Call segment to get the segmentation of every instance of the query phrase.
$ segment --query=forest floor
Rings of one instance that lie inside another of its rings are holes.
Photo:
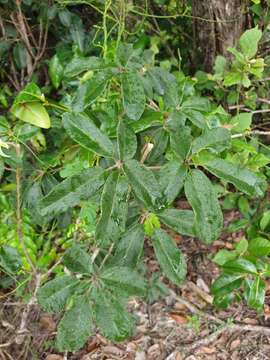
[[[232,244],[241,238],[241,233],[228,234],[224,231],[220,239],[209,247],[191,238],[175,236],[175,240],[186,255],[188,262],[188,279],[181,288],[170,287],[170,295],[149,305],[140,300],[135,299],[129,302],[130,311],[136,316],[137,326],[135,335],[126,341],[119,343],[111,343],[98,334],[90,338],[87,344],[81,351],[64,355],[52,350],[52,343],[56,333],[57,318],[42,312],[38,307],[33,306],[27,320],[28,333],[24,336],[21,344],[16,344],[15,334],[21,321],[23,311],[25,305],[16,301],[12,296],[1,300],[0,311],[0,359],[9,360],[109,360],[113,359],[122,360],[221,360],[261,360],[270,359],[270,282],[267,286],[267,293],[264,311],[261,315],[247,308],[243,302],[236,303],[227,310],[218,311],[213,307],[209,287],[218,274],[218,270],[214,263],[209,260],[209,254],[222,248],[232,248]],[[158,266],[149,248],[147,264],[151,272],[158,271]],[[240,214],[230,211],[225,214],[225,229],[228,224]]]

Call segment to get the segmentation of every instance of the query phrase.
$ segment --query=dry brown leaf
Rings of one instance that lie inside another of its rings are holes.
[[[206,354],[214,354],[216,352],[216,348],[212,347],[208,347],[204,346],[200,348],[200,352],[202,352]]]
[[[235,339],[235,340],[231,342],[230,349],[230,350],[234,350],[240,346],[241,345],[241,341],[238,337],[238,339]]]
[[[186,316],[179,314],[171,312],[170,314],[169,314],[171,318],[177,322],[179,324],[187,324],[188,322],[188,320]]]
[[[52,317],[49,315],[42,315],[40,319],[40,327],[41,329],[51,333],[52,331],[53,333],[56,329],[56,324]]]
[[[61,355],[53,354],[49,354],[51,355],[47,355],[45,359],[46,360],[63,360],[63,357]]]

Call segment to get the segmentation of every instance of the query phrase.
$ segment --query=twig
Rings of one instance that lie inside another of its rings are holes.
[[[175,293],[174,291],[170,290],[170,292],[173,298],[179,303],[185,306],[190,312],[213,321],[221,325],[225,324],[224,323],[224,321],[212,315],[202,311],[199,309],[194,305],[185,299],[184,299],[176,294]]]
[[[35,276],[35,280],[36,284],[35,285],[35,289],[31,298],[23,312],[19,329],[17,333],[17,335],[15,339],[16,344],[22,344],[24,341],[25,337],[28,332],[27,325],[27,321],[32,305],[34,305],[36,301],[36,298],[37,292],[40,287],[42,277],[41,274],[36,274]]]
[[[199,287],[197,285],[190,281],[188,281],[187,284],[188,287],[193,291],[199,295],[206,303],[211,304],[213,303],[213,297],[204,291]]]
[[[270,135],[270,131],[253,130],[245,133],[234,134],[230,136],[232,137],[230,138],[237,138],[246,136],[255,135],[259,135],[268,136]]]
[[[17,236],[25,256],[28,262],[32,269],[34,274],[36,273],[36,270],[34,265],[29,254],[26,246],[24,241],[24,237],[22,224],[21,203],[21,168],[19,164],[16,169],[16,207],[17,229]],[[18,158],[18,162],[20,159],[21,153],[19,144],[12,144],[14,145],[16,150],[16,154]]]
[[[144,163],[147,157],[152,150],[154,146],[153,144],[148,142],[148,143],[145,144],[142,150],[142,154],[140,162],[142,164]]]

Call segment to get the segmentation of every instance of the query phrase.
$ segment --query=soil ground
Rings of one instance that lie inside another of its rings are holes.
[[[55,351],[52,346],[56,331],[57,318],[43,312],[34,304],[27,319],[27,328],[29,332],[24,336],[21,344],[17,344],[15,336],[16,330],[21,322],[22,313],[26,305],[17,301],[12,295],[2,297],[0,308],[0,359],[7,360],[106,360],[175,360],[263,360],[270,359],[270,284],[267,284],[267,293],[264,312],[259,314],[249,309],[241,302],[233,304],[227,311],[217,311],[212,305],[212,299],[209,289],[211,284],[218,274],[218,270],[214,263],[209,259],[209,254],[221,248],[231,248],[233,243],[239,240],[243,234],[239,233],[227,235],[226,230],[219,240],[210,246],[206,246],[193,239],[174,235],[175,240],[186,255],[188,263],[188,279],[181,288],[170,287],[170,294],[164,298],[150,304],[134,298],[129,304],[130,311],[136,316],[137,326],[135,335],[126,341],[119,343],[111,343],[98,334],[90,338],[85,347],[76,353],[60,354]],[[151,272],[157,271],[158,267],[150,248],[146,261]],[[225,228],[238,214],[234,212],[228,212],[225,216]]]

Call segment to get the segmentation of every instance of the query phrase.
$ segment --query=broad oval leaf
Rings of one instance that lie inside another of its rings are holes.
[[[257,270],[256,266],[250,261],[244,258],[241,258],[240,256],[240,258],[228,261],[222,267],[224,271],[225,272],[229,274],[256,274],[258,273]]]
[[[38,289],[37,294],[37,298],[38,302],[45,311],[50,312],[59,312],[63,310],[67,302],[70,297],[75,291],[76,287],[78,283],[78,280],[70,276],[64,275],[65,276],[58,277],[48,282],[40,288]]]
[[[49,74],[51,81],[53,85],[56,89],[60,86],[63,76],[63,72],[64,70],[59,58],[56,53],[50,60],[49,65]]]
[[[68,113],[63,114],[63,125],[69,136],[76,142],[86,149],[94,152],[101,156],[112,157],[114,156],[114,147],[107,135],[101,132],[90,118],[84,114]]]
[[[218,296],[222,296],[228,294],[229,294],[234,290],[239,288],[243,282],[244,276],[243,274],[222,274],[215,280],[211,287],[211,293]]]
[[[263,180],[247,169],[243,168],[239,165],[235,164],[223,159],[216,159],[200,164],[217,177],[227,181],[231,183],[238,189],[249,195],[254,196],[262,196],[264,193],[264,189],[265,183]]]
[[[179,285],[185,280],[186,275],[187,271],[187,267],[185,259],[182,253],[170,236],[162,229],[157,229],[154,233],[151,238],[154,248],[155,254],[160,265],[164,273],[174,284]]]
[[[50,118],[46,110],[41,102],[34,101],[32,102],[27,102],[16,105],[13,105],[11,111],[16,117],[25,122],[29,123],[38,127],[47,129],[50,128],[51,124],[50,122]]]
[[[240,47],[242,52],[248,59],[253,58],[256,54],[258,50],[258,44],[262,36],[262,32],[256,25],[256,27],[252,29],[246,30],[240,38],[239,41]]]
[[[86,342],[88,338],[92,335],[93,329],[93,312],[89,300],[86,295],[84,296],[80,296],[75,298],[72,307],[65,313],[58,326],[57,336],[56,340],[57,348],[61,351],[75,351],[81,348]]]
[[[119,159],[122,161],[125,161],[133,158],[136,152],[137,148],[137,138],[134,131],[133,130],[130,125],[123,121],[119,121],[119,123],[117,129],[117,142]]]
[[[164,202],[164,198],[161,192],[160,186],[153,173],[144,166],[135,160],[128,160],[124,165],[124,170],[126,174],[137,199],[149,210],[160,210],[165,207]]]
[[[249,241],[248,250],[250,254],[256,257],[268,256],[270,253],[270,242],[268,239],[261,237],[257,237],[255,238],[254,238]]]
[[[244,292],[245,298],[249,307],[256,309],[258,311],[262,310],[264,305],[266,289],[265,282],[258,276],[257,276],[253,279],[245,279],[245,287]]]
[[[193,211],[189,210],[171,209],[165,209],[164,211],[159,214],[158,215],[158,216],[162,223],[163,223],[176,232],[183,235],[192,236],[196,236],[194,223],[195,219]]]
[[[170,134],[170,142],[171,148],[172,150],[179,159],[180,161],[184,161],[186,159],[190,152],[192,141],[191,128],[187,126],[179,126],[173,130],[169,130]]]
[[[143,84],[138,74],[135,72],[128,71],[130,72],[123,73],[121,77],[122,88],[123,98],[123,104],[125,112],[130,119],[135,120],[139,120],[142,115],[144,111],[146,101]]]
[[[75,206],[79,204],[81,200],[89,198],[97,192],[104,183],[104,171],[100,168],[90,168],[92,169],[87,169],[78,174],[66,179],[62,182],[57,185],[41,200],[40,205],[40,210],[43,215],[54,213],[54,214],[66,211],[69,208]]]
[[[195,216],[195,227],[197,236],[206,243],[210,243],[217,239],[221,232],[223,225],[223,216],[214,187],[206,175],[201,170],[192,170],[188,175],[185,182],[185,193],[187,198],[193,209]]]

